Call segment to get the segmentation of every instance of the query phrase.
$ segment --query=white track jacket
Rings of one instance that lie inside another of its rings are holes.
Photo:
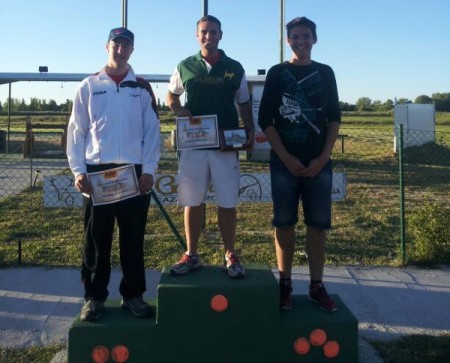
[[[81,82],[75,96],[72,113],[68,124],[67,153],[70,168],[75,176],[86,172],[86,164],[93,165],[113,163],[120,164],[141,164],[143,173],[154,175],[157,169],[160,153],[160,121],[156,111],[152,106],[152,96],[148,90],[139,86],[134,72],[130,66],[128,74],[119,86],[107,75],[104,68],[97,74],[88,77]]]

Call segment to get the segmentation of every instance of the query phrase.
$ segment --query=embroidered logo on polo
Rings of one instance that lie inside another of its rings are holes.
[[[229,78],[231,80],[234,76],[235,75],[234,72],[229,73],[228,71],[225,71],[224,78]]]
[[[93,92],[93,96],[102,95],[106,94],[107,92],[106,90],[103,90],[99,91],[95,91]]]
[[[212,76],[206,75],[208,76],[203,75],[195,77],[195,82],[199,82],[201,83],[214,85],[223,84],[225,79],[227,78],[231,81],[235,76],[235,72],[231,72],[225,71],[223,77]]]
[[[195,82],[198,82],[206,84],[214,85],[223,84],[224,82],[224,78],[220,77],[212,76],[196,76],[195,78]]]

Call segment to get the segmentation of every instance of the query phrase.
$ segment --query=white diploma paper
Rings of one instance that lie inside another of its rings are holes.
[[[98,172],[88,173],[87,176],[93,187],[93,192],[91,196],[94,205],[99,205],[112,203],[127,199],[136,196],[140,195],[135,169],[133,165],[125,166]]]

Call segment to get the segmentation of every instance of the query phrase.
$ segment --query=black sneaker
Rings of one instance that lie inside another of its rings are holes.
[[[99,318],[104,306],[104,301],[89,299],[84,304],[81,310],[80,315],[80,320],[92,322],[99,319]]]
[[[135,316],[141,318],[149,318],[153,315],[153,311],[150,305],[144,301],[142,297],[134,297],[136,298],[122,299],[122,300],[121,304],[122,308],[130,310],[131,313]]]
[[[287,284],[280,283],[280,309],[283,310],[290,310],[293,308],[292,297],[292,293],[293,289],[292,287],[292,283],[285,283]]]

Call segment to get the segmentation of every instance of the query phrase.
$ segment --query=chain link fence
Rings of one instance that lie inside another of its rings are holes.
[[[408,147],[400,148],[397,131],[375,128],[342,127],[333,152],[334,172],[344,176],[334,187],[334,192],[344,196],[333,203],[333,228],[329,236],[327,259],[329,263],[370,263],[375,260],[379,263],[393,264],[401,258],[402,227],[409,214],[422,203],[433,202],[444,211],[450,210],[450,134],[436,131],[430,136],[428,131],[410,130],[403,135]],[[45,125],[41,128],[27,126],[23,132],[0,133],[0,266],[18,263],[37,264],[52,264],[47,257],[49,249],[59,256],[59,264],[78,265],[80,248],[82,241],[81,196],[74,191],[72,178],[65,155],[65,128],[50,129]],[[272,210],[268,161],[250,161],[247,152],[240,152],[241,168],[241,202],[238,207],[238,242],[243,254],[251,261],[252,254],[259,253],[261,244],[273,245],[273,232],[271,226]],[[149,214],[146,240],[153,241],[153,250],[161,244],[184,244],[183,211],[176,203],[177,154],[173,147],[173,133],[162,133],[160,170],[154,190],[159,204],[153,201]],[[212,190],[205,205],[203,241],[207,245],[221,246]],[[297,224],[299,245],[304,239],[305,229],[302,223]],[[164,258],[164,249],[160,248],[157,258]],[[273,261],[274,253],[271,249],[266,258]],[[301,247],[296,258],[304,258]],[[401,169],[399,162],[400,150],[403,157]],[[400,210],[404,204],[405,214]]]

